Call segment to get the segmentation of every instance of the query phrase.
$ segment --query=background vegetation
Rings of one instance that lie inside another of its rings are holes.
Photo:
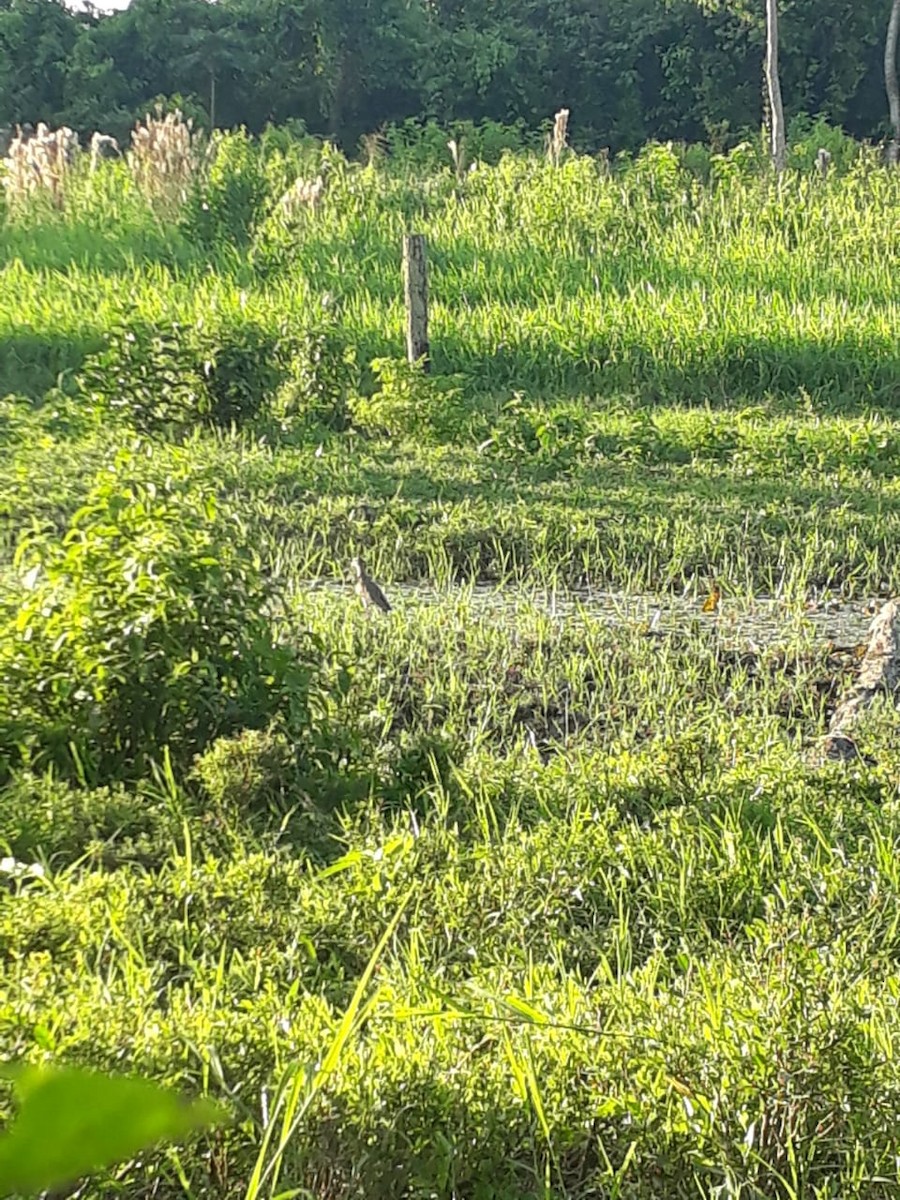
[[[485,124],[462,131],[474,171],[452,161],[438,125],[372,150],[368,166],[284,132],[221,135],[210,149],[160,118],[132,158],[7,184],[0,245],[0,687],[0,1041],[3,1057],[132,1071],[225,1104],[232,1121],[177,1148],[150,1150],[71,1192],[82,1196],[651,1197],[895,1197],[900,1189],[896,1152],[900,1035],[900,721],[888,702],[866,717],[857,763],[818,765],[814,752],[856,660],[868,601],[898,589],[898,174],[829,126],[795,127],[790,169],[776,182],[753,139],[727,153],[654,143],[621,160],[503,153],[504,130]],[[401,358],[400,237],[411,226],[429,237],[434,373],[412,371]],[[384,620],[362,614],[344,577],[349,556],[362,552],[396,607]],[[812,167],[820,144],[834,156],[826,179]]]
[[[371,0],[366,4],[313,0],[134,0],[124,12],[69,11],[57,0],[4,0],[0,7],[0,124],[41,119],[89,133],[98,128],[122,137],[158,95],[178,95],[196,116],[223,126],[244,125],[258,133],[267,123],[292,122],[354,150],[359,137],[386,124],[401,127],[407,119],[517,123],[521,140],[563,104],[573,109],[575,143],[589,148],[635,149],[647,139],[715,138],[729,145],[761,125],[764,5],[735,0],[601,0],[499,0],[488,5],[460,0]],[[882,66],[889,0],[783,0],[781,25],[783,89],[788,116],[821,116],[859,136],[878,138],[887,121]]]

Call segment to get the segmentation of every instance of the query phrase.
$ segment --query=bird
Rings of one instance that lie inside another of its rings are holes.
[[[391,607],[379,585],[368,575],[363,561],[360,557],[356,557],[351,560],[351,566],[356,576],[355,589],[364,609],[368,609],[371,604],[386,613],[391,611]]]
[[[717,582],[713,582],[711,590],[702,607],[704,613],[717,612],[721,599],[721,590]]]

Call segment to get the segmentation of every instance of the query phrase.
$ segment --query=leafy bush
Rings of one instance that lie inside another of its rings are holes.
[[[93,404],[113,415],[122,415],[139,430],[147,431],[166,426],[186,425],[209,412],[209,397],[183,326],[176,322],[156,327],[140,323],[124,322],[109,329],[104,348],[86,359],[78,380],[78,386]]]
[[[788,131],[789,165],[805,172],[810,172],[815,168],[819,150],[824,149],[830,154],[834,170],[841,173],[847,170],[860,158],[860,144],[840,128],[836,128],[821,117],[814,119],[805,114],[798,114],[790,121]]]
[[[379,385],[378,390],[371,396],[357,398],[353,405],[353,421],[363,426],[378,429],[391,436],[406,434],[440,438],[458,435],[468,413],[461,401],[460,377],[443,378],[425,374],[419,366],[400,358],[380,358],[372,361],[371,366]]]
[[[684,189],[686,183],[682,165],[677,154],[671,144],[649,143],[639,153],[627,169],[626,178],[637,187],[638,191],[657,202],[669,202],[676,198]]]
[[[210,399],[209,411],[212,423],[222,426],[241,423],[257,416],[274,396],[283,379],[289,375],[292,359],[295,352],[293,339],[289,338],[284,323],[275,330],[265,329],[246,320],[205,332],[198,328],[198,341],[202,350],[206,339],[206,356],[203,362],[203,371]]]
[[[216,808],[248,812],[255,810],[282,810],[288,806],[297,783],[297,751],[282,730],[269,729],[245,729],[234,735],[220,737],[196,760],[193,773]]]
[[[290,374],[273,401],[272,412],[286,428],[301,424],[343,430],[349,423],[351,399],[359,388],[360,375],[355,346],[348,344],[334,313],[329,307],[323,304],[322,315],[295,338]]]
[[[748,183],[758,177],[764,166],[765,159],[758,144],[748,141],[742,141],[727,153],[714,155],[711,159],[711,178],[715,182],[726,187],[733,187],[743,183]]]
[[[133,791],[121,785],[88,789],[77,787],[51,776],[21,772],[0,790],[0,821],[5,849],[19,859],[40,857],[52,860],[54,865],[74,862],[84,856],[107,867],[117,866],[125,862],[137,862],[146,867],[159,864],[170,852],[172,841],[181,833],[181,815],[173,815],[164,795],[145,787]]]
[[[290,730],[310,724],[309,692],[316,670],[316,644],[300,650],[277,644],[272,629],[273,596],[237,517],[218,510],[212,498],[197,499],[173,481],[160,488],[122,482],[130,457],[124,453],[98,479],[62,542],[33,533],[21,542],[15,558],[22,582],[7,611],[0,614],[0,776],[17,764],[53,765],[65,776],[95,780],[136,776],[169,747],[176,761],[188,761],[218,735],[246,726],[261,726],[280,714]]]
[[[87,358],[78,379],[79,390],[96,406],[110,414],[124,416],[140,433],[161,430],[184,431],[200,423],[226,427],[255,418],[287,373],[291,354],[283,329],[269,331],[244,320],[230,323],[221,320],[185,326],[177,322],[154,325],[138,321],[123,321],[109,329],[103,350]]]
[[[594,453],[594,449],[587,426],[582,416],[569,405],[556,408],[528,403],[521,393],[516,393],[504,406],[491,427],[490,438],[484,443],[484,450],[499,458],[514,462],[529,458],[543,462],[552,463],[558,468]]]
[[[218,135],[214,143],[214,153],[208,172],[198,180],[184,214],[183,227],[188,237],[206,247],[245,246],[250,240],[254,229],[263,211],[268,193],[266,169],[260,153],[245,130]]]

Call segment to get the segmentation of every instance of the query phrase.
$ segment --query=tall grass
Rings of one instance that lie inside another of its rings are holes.
[[[450,168],[427,179],[338,165],[330,174],[327,194],[310,217],[300,214],[285,237],[279,212],[261,226],[251,256],[257,279],[227,245],[221,245],[212,276],[205,265],[176,267],[185,257],[174,227],[163,261],[178,273],[161,292],[157,264],[137,254],[117,277],[78,262],[91,196],[119,166],[105,167],[83,183],[33,265],[21,226],[6,226],[0,250],[6,259],[0,333],[8,341],[24,323],[36,334],[63,338],[77,328],[79,345],[101,333],[127,296],[139,313],[189,321],[212,304],[232,304],[247,288],[262,319],[288,313],[301,318],[310,296],[327,292],[339,300],[347,337],[373,357],[401,344],[397,258],[401,233],[411,225],[428,235],[432,273],[433,339],[438,369],[473,371],[485,388],[573,389],[609,394],[625,388],[714,404],[769,390],[787,396],[804,389],[819,399],[875,405],[889,400],[898,377],[891,336],[897,322],[896,247],[892,233],[898,201],[898,180],[861,156],[846,174],[795,173],[777,186],[732,158],[713,168],[713,183],[701,184],[672,151],[651,148],[626,167],[607,176],[589,159],[572,157],[557,170],[536,159],[506,157],[497,168],[478,168],[459,186]],[[116,237],[116,209],[102,222],[104,238]],[[65,359],[73,367],[80,359],[74,344]]]

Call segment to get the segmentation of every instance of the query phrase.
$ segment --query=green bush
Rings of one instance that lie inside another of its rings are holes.
[[[808,173],[815,168],[819,149],[825,149],[831,156],[833,170],[844,173],[860,158],[860,144],[841,129],[829,124],[822,116],[814,119],[805,114],[798,114],[789,122],[788,135],[788,162],[790,166]]]
[[[371,366],[379,386],[373,395],[355,399],[352,408],[354,423],[381,431],[392,437],[406,434],[440,439],[459,435],[470,411],[461,401],[460,377],[437,377],[424,373],[420,367],[399,358],[380,358],[372,361]]]
[[[176,322],[154,324],[126,319],[109,330],[103,350],[88,357],[78,377],[77,388],[99,410],[125,419],[140,432],[159,431],[182,432],[202,423],[226,428],[255,418],[287,374],[290,352],[284,329],[268,330],[243,320],[228,322],[221,319],[187,325]]]
[[[269,729],[245,729],[234,735],[220,737],[196,760],[192,774],[200,783],[209,799],[216,808],[247,812],[258,810],[284,810],[296,796],[295,790],[298,780],[297,750],[281,730]]]
[[[33,534],[22,540],[16,555],[21,585],[0,617],[0,777],[17,764],[54,765],[64,776],[97,780],[135,777],[168,746],[177,761],[188,762],[216,736],[246,726],[262,726],[278,714],[293,731],[310,725],[309,692],[316,670],[316,647],[312,642],[301,650],[277,644],[272,630],[273,595],[237,516],[186,492],[177,480],[162,487],[123,483],[130,459],[124,452],[98,479],[62,541]]]
[[[348,343],[333,313],[324,305],[321,317],[300,333],[294,344],[290,373],[273,400],[272,412],[285,429],[298,425],[319,426],[338,431],[345,429],[349,423],[351,401],[360,384],[360,375],[355,346]]]
[[[213,158],[208,171],[197,184],[184,212],[183,227],[188,238],[208,248],[231,246],[242,247],[249,243],[256,225],[264,209],[268,194],[266,169],[260,152],[244,129],[217,135],[213,144]]]
[[[5,851],[20,859],[47,858],[55,868],[85,858],[109,868],[132,862],[148,867],[158,866],[170,851],[172,843],[181,834],[181,815],[172,813],[164,795],[141,785],[136,792],[119,784],[87,790],[51,776],[21,772],[0,790],[0,823]]]
[[[239,425],[259,415],[273,398],[282,381],[289,376],[293,357],[296,352],[283,324],[275,330],[264,329],[250,322],[240,321],[208,332],[207,356],[204,360],[203,369],[210,400],[210,419],[217,426]],[[201,348],[204,334],[198,331]]]

